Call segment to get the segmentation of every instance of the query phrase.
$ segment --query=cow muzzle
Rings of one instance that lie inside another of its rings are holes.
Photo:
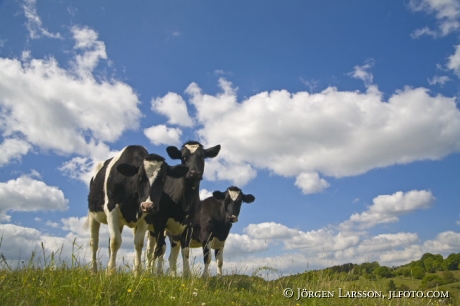
[[[142,212],[145,213],[157,213],[159,209],[158,205],[156,205],[152,202],[142,202],[140,206]]]
[[[227,216],[227,222],[230,223],[236,223],[238,221],[238,217],[234,215],[230,215],[232,216]]]
[[[195,171],[197,170],[191,170],[187,175],[187,177],[188,179],[197,181],[202,180],[203,173],[201,172]]]

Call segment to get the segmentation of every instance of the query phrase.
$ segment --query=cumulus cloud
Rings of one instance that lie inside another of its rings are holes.
[[[26,142],[22,140],[13,138],[5,138],[0,145],[0,152],[2,152],[0,159],[0,166],[4,165],[15,159],[20,159],[23,155],[27,154],[30,149],[30,145]]]
[[[318,193],[323,191],[325,189],[331,185],[325,180],[319,177],[318,173],[302,173],[296,177],[295,186],[296,186],[301,189],[304,194]]]
[[[163,144],[168,145],[176,145],[176,146],[180,144],[180,138],[182,134],[182,130],[178,128],[170,128],[165,125],[156,125],[158,126],[153,126],[149,128],[144,129],[144,135],[155,145],[159,145]]]
[[[199,190],[199,196],[200,200],[204,200],[205,199],[213,196],[212,192],[206,189],[203,188]]]
[[[0,183],[0,209],[2,212],[2,220],[9,220],[10,216],[6,216],[6,212],[11,211],[30,211],[28,212],[43,210],[64,210],[68,209],[68,201],[61,190],[56,187],[47,185],[42,181],[36,180],[26,175],[24,175],[16,179]]]
[[[74,65],[68,69],[61,68],[57,61],[52,57],[45,59],[35,59],[25,55],[22,60],[6,58],[0,58],[0,89],[2,96],[0,103],[0,130],[3,134],[4,140],[1,146],[9,153],[2,156],[0,164],[4,164],[25,154],[32,148],[66,155],[75,154],[98,161],[103,160],[111,152],[106,142],[115,142],[127,129],[138,129],[141,113],[138,107],[139,101],[137,96],[129,85],[116,80],[96,80],[93,70],[101,60],[107,58],[104,44],[97,39],[97,32],[86,27],[73,27],[72,31],[75,42],[76,57],[71,61]],[[87,163],[79,163],[84,166],[82,172],[86,170]],[[64,171],[68,168],[64,165]]]
[[[78,51],[82,51],[82,54],[77,54],[75,58],[74,67],[75,71],[82,77],[90,77],[93,70],[97,65],[101,59],[107,59],[107,56],[104,42],[98,40],[98,34],[92,29],[88,27],[81,27],[75,26],[71,28],[75,42],[74,50]]]
[[[275,174],[287,177],[298,177],[297,186],[306,192],[323,190],[327,187],[326,176],[339,177],[358,175],[373,169],[422,160],[435,160],[460,150],[460,112],[456,106],[455,98],[440,96],[431,96],[426,88],[405,88],[392,94],[387,101],[382,99],[383,94],[374,85],[370,85],[365,93],[340,91],[332,86],[319,93],[312,94],[305,92],[291,93],[285,90],[260,93],[238,102],[235,88],[226,80],[220,79],[221,94],[213,95],[204,94],[195,82],[189,85],[186,92],[190,97],[190,103],[196,110],[196,121],[202,126],[197,132],[201,141],[206,145],[222,144],[219,158],[209,163],[206,179],[224,179],[244,184],[256,176],[256,169],[267,169]],[[319,178],[314,173],[324,177]]]
[[[412,33],[412,37],[418,38],[422,35],[429,35],[434,37],[445,36],[460,29],[460,3],[456,0],[446,0],[442,1],[432,0],[410,0],[408,7],[414,11],[423,11],[434,15],[438,22],[438,28],[433,30],[426,27],[417,30]]]
[[[288,228],[287,226],[278,223],[272,222],[266,222],[258,224],[251,224],[247,226],[244,230],[245,233],[252,237],[259,239],[282,239],[291,237],[295,235],[299,234],[300,231]]]
[[[193,122],[191,118],[188,113],[186,103],[181,96],[175,93],[169,93],[163,97],[152,99],[151,104],[152,110],[167,117],[168,117],[168,124],[175,124],[180,126],[189,127],[193,126]]]
[[[268,249],[269,246],[267,242],[259,239],[255,239],[247,235],[242,235],[230,233],[225,243],[225,254],[230,257],[235,256],[238,254],[243,254],[260,252]]]
[[[24,0],[22,7],[24,9],[24,13],[27,20],[26,24],[29,34],[32,39],[36,39],[44,36],[50,38],[62,38],[59,33],[50,33],[47,29],[43,27],[42,21],[37,13],[36,4],[36,0]]]
[[[233,182],[233,184],[242,187],[257,176],[257,172],[250,164],[246,163],[229,163],[222,159],[218,158],[213,159],[206,162],[204,177],[209,180],[228,180]]]
[[[367,211],[360,213],[355,213],[350,217],[349,221],[360,224],[360,227],[365,228],[373,227],[378,224],[395,222],[399,220],[399,216],[405,214],[409,213],[418,209],[427,208],[431,207],[434,203],[435,199],[430,191],[420,190],[422,191],[415,190],[404,193],[400,191],[390,195],[381,195],[373,199],[373,205],[370,206]]]

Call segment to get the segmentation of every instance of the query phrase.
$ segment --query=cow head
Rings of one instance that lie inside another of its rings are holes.
[[[189,141],[182,146],[181,150],[174,146],[167,147],[167,152],[171,159],[180,159],[183,165],[187,166],[189,170],[185,177],[187,181],[194,182],[198,182],[202,179],[204,171],[205,163],[205,158],[212,158],[218,155],[221,147],[219,145],[206,149],[198,142],[194,141]]]
[[[167,175],[176,178],[183,177],[188,172],[188,168],[184,165],[170,166],[166,163],[164,158],[155,154],[149,154],[136,166],[124,163],[117,166],[117,171],[126,176],[135,178],[136,184],[136,190],[139,200],[139,211],[145,213],[157,213],[159,210],[159,204],[165,181]]]
[[[225,223],[234,223],[238,221],[238,217],[240,212],[242,202],[251,203],[255,200],[254,196],[250,194],[246,195],[237,187],[231,185],[225,192],[215,191],[214,190],[213,195],[216,199],[224,201],[225,213]]]

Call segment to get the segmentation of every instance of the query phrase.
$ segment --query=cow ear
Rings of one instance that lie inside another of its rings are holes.
[[[225,198],[225,193],[218,191],[214,191],[213,193],[213,197],[214,197],[219,200],[224,200]]]
[[[182,177],[188,172],[189,168],[183,165],[175,165],[177,166],[172,166],[168,167],[167,171],[167,175],[174,178],[178,178]]]
[[[220,144],[215,146],[204,150],[205,152],[205,157],[209,158],[213,158],[217,156],[221,148]]]
[[[168,146],[166,150],[168,154],[171,159],[181,159],[182,157],[182,155],[180,151],[177,147],[173,146]]]
[[[249,195],[243,195],[243,202],[248,203],[253,203],[251,202],[255,201],[255,197],[251,194],[247,194]]]
[[[118,172],[119,172],[123,175],[128,177],[133,176],[137,174],[139,170],[137,166],[134,166],[129,164],[123,163],[124,164],[119,164],[116,168]]]

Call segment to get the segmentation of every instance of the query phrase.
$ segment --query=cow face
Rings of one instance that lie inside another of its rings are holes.
[[[220,200],[224,200],[225,218],[225,223],[237,223],[239,214],[241,208],[242,202],[251,203],[256,199],[252,194],[245,195],[238,187],[232,186],[227,189],[226,192],[214,191],[213,194],[214,197]]]
[[[159,204],[165,181],[167,175],[176,178],[183,177],[188,172],[188,168],[184,165],[170,166],[166,163],[163,157],[155,154],[149,154],[136,166],[128,164],[121,164],[117,166],[117,170],[123,175],[130,177],[133,177],[136,182],[136,190],[139,200],[139,212],[144,213],[157,213],[159,210]]]
[[[206,149],[199,143],[195,141],[189,141],[182,146],[181,151],[177,147],[171,146],[167,148],[168,155],[173,159],[180,159],[183,165],[187,166],[189,170],[185,177],[187,181],[194,182],[198,182],[202,179],[204,171],[205,163],[205,158],[212,158],[218,155],[220,149],[220,145]]]

